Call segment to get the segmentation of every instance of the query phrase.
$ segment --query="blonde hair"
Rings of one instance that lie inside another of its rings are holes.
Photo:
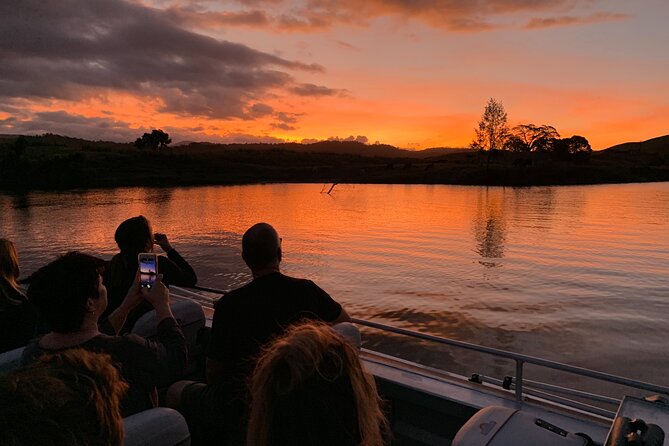
[[[322,427],[334,428],[344,436],[337,441],[363,446],[382,446],[388,430],[388,423],[381,409],[381,403],[373,377],[364,370],[360,362],[357,350],[327,325],[312,322],[290,328],[287,333],[270,344],[259,359],[251,381],[251,409],[247,435],[247,444],[258,446],[269,446],[299,440],[304,444],[327,444]],[[291,426],[297,426],[300,431],[291,430]],[[327,414],[333,407],[335,412]]]
[[[14,291],[22,295],[23,293],[17,282],[20,272],[17,252],[13,243],[9,240],[0,238],[0,278],[3,279],[6,284],[0,284],[1,285],[8,285],[12,290],[3,290],[4,286],[0,286],[0,296],[7,300],[11,304],[16,304],[21,303],[12,297],[13,291]]]
[[[19,446],[35,444],[68,444],[76,446],[122,446],[124,437],[124,428],[121,413],[121,401],[128,388],[109,355],[91,352],[81,349],[69,349],[57,353],[46,355],[30,365],[0,378],[0,395],[5,401],[10,400],[13,404],[7,404],[0,408],[0,443]]]

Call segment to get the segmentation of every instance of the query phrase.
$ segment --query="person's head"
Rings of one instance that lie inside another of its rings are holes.
[[[253,271],[268,269],[278,269],[282,257],[281,246],[281,241],[277,232],[272,226],[266,223],[257,223],[248,229],[244,234],[242,240],[242,256],[249,268]]]
[[[290,328],[286,334],[271,343],[259,359],[251,381],[251,410],[248,429],[247,443],[259,446],[271,446],[285,444],[382,446],[387,426],[387,422],[380,408],[380,401],[373,378],[363,370],[356,349],[325,324],[309,323]]]
[[[98,259],[88,255],[76,252],[70,252],[41,268],[31,276],[30,285],[28,289],[28,298],[37,308],[46,323],[50,325],[55,332],[64,333],[74,332],[80,329],[85,319],[90,318],[97,319],[107,307],[107,293],[100,276],[101,268]]]
[[[56,446],[121,446],[123,442],[123,425],[120,408],[121,400],[128,388],[109,355],[90,352],[82,349],[71,349],[56,354],[46,355],[28,367],[20,369],[0,378],[0,400],[12,403],[0,405],[0,444],[10,446],[47,445]]]
[[[20,274],[20,271],[17,252],[13,243],[9,240],[0,238],[0,276],[6,280],[12,287],[17,287],[17,280]]]
[[[135,256],[142,252],[150,252],[153,250],[154,236],[150,223],[146,217],[140,215],[126,220],[119,225],[114,236],[116,242],[121,252]]]

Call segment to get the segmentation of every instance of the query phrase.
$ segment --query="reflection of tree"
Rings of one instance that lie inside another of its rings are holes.
[[[502,264],[490,259],[499,259],[504,257],[504,245],[506,238],[506,227],[504,217],[503,190],[492,190],[485,188],[482,192],[478,204],[478,211],[474,221],[473,228],[476,241],[475,251],[481,256],[482,260],[478,261],[485,267],[497,267]]]

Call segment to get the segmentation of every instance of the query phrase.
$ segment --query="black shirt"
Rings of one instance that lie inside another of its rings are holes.
[[[148,409],[157,405],[156,395],[156,387],[167,386],[182,376],[186,364],[187,358],[185,339],[179,326],[174,318],[165,318],[158,324],[156,336],[149,340],[133,334],[129,334],[122,336],[113,336],[106,334],[101,334],[81,344],[70,348],[82,348],[90,351],[109,354],[120,370],[122,377],[129,383],[129,390],[122,402],[121,412],[124,417]],[[22,356],[22,363],[26,364],[46,353],[58,351],[41,348],[39,344],[39,339],[35,339],[25,349]],[[109,331],[109,327],[100,326],[101,331]]]
[[[225,373],[221,378],[224,387],[234,391],[244,390],[245,381],[252,372],[258,355],[263,345],[278,335],[283,334],[288,326],[304,319],[332,322],[340,315],[342,307],[323,290],[310,280],[292,278],[276,272],[255,279],[248,284],[223,296],[216,304],[212,325],[212,332],[207,357],[223,362]]]
[[[0,354],[26,345],[28,341],[34,337],[35,330],[37,319],[36,311],[23,294],[11,287],[4,279],[0,277]]]

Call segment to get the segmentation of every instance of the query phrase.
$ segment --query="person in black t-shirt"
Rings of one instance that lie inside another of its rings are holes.
[[[282,274],[279,267],[282,258],[281,239],[275,229],[267,223],[258,223],[247,230],[242,239],[242,256],[254,277],[250,283],[223,296],[216,304],[207,356],[206,376],[208,385],[180,383],[171,390],[174,405],[185,414],[193,435],[194,443],[211,440],[214,435],[217,441],[225,441],[229,444],[242,444],[244,440],[248,395],[246,383],[254,368],[255,362],[264,345],[287,330],[291,325],[306,319],[335,324],[352,320],[347,312],[323,290],[310,280],[293,278]]]

